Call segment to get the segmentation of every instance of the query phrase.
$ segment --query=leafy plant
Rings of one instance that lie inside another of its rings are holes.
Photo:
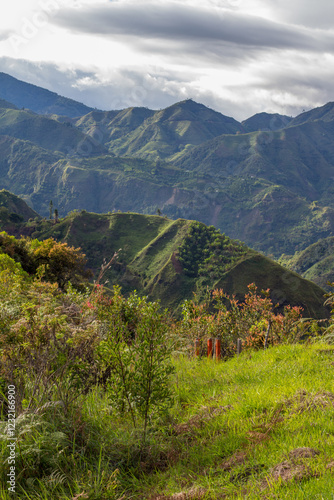
[[[207,300],[200,304],[195,301],[185,301],[183,305],[183,320],[175,327],[188,345],[188,349],[193,352],[195,339],[199,340],[202,354],[206,353],[206,342],[211,336],[221,339],[222,355],[226,358],[235,354],[237,339],[242,339],[244,348],[264,348],[266,334],[270,322],[270,331],[269,344],[274,345],[299,341],[302,336],[307,333],[311,323],[307,321],[301,321],[302,307],[285,307],[283,314],[275,314],[275,307],[269,296],[269,290],[263,291],[260,295],[255,284],[248,285],[249,292],[245,296],[244,302],[239,302],[234,296],[230,296],[219,288],[207,294]]]
[[[97,316],[102,322],[103,339],[98,348],[102,363],[109,372],[108,391],[114,409],[120,412],[129,412],[131,416],[134,427],[137,428],[139,418],[143,423],[142,440],[145,444],[148,425],[154,418],[171,405],[172,401],[169,377],[173,370],[170,357],[172,347],[168,338],[167,327],[159,310],[159,303],[149,303],[146,298],[140,298],[136,293],[132,293],[128,299],[123,298],[118,287],[114,287],[112,299],[108,297],[100,285],[92,299],[91,307],[96,308]]]

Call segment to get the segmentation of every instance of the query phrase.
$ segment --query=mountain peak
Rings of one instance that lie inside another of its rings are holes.
[[[19,80],[8,74],[0,72],[0,99],[8,101],[19,108],[27,108],[37,113],[50,115],[54,114],[59,115],[64,115],[72,118],[84,115],[94,109],[83,104],[71,99],[60,96],[56,93],[32,84]]]
[[[292,118],[288,116],[275,113],[260,112],[243,121],[242,124],[246,132],[265,131],[273,131],[278,130],[284,128],[291,122]]]
[[[290,124],[293,126],[312,121],[320,120],[325,121],[334,121],[334,102],[329,102],[324,105],[304,112],[294,118]]]

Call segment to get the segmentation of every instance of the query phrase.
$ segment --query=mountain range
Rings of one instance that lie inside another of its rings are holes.
[[[333,201],[334,177],[334,102],[301,114],[294,118],[278,114],[260,113],[241,123],[191,100],[182,101],[157,112],[143,107],[106,111],[94,110],[40,88],[14,79],[8,75],[0,74],[0,186],[20,196],[38,213],[46,216],[51,199],[62,216],[75,209],[100,213],[126,211],[153,214],[158,210],[170,218],[196,220],[213,225],[231,237],[243,241],[254,249],[283,260],[303,273],[310,271],[298,266],[293,258],[321,240],[334,236],[334,206]],[[314,280],[324,285],[333,268],[328,264],[311,272]]]

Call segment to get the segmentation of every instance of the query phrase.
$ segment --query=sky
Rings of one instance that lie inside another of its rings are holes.
[[[131,106],[145,106],[151,109],[160,109],[182,100],[191,98],[240,121],[260,112],[277,113],[292,116],[334,100],[334,2],[330,0],[223,0],[10,0],[2,8],[0,20],[0,71],[103,110],[121,109]]]

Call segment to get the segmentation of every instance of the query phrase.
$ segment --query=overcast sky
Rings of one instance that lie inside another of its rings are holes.
[[[158,109],[187,98],[191,98],[236,119],[241,120],[261,111],[281,113],[294,116],[302,111],[334,101],[334,0],[223,0],[9,0],[2,8],[0,20],[0,70],[18,78],[41,86],[101,109],[120,109],[130,106],[146,106],[152,109]]]

